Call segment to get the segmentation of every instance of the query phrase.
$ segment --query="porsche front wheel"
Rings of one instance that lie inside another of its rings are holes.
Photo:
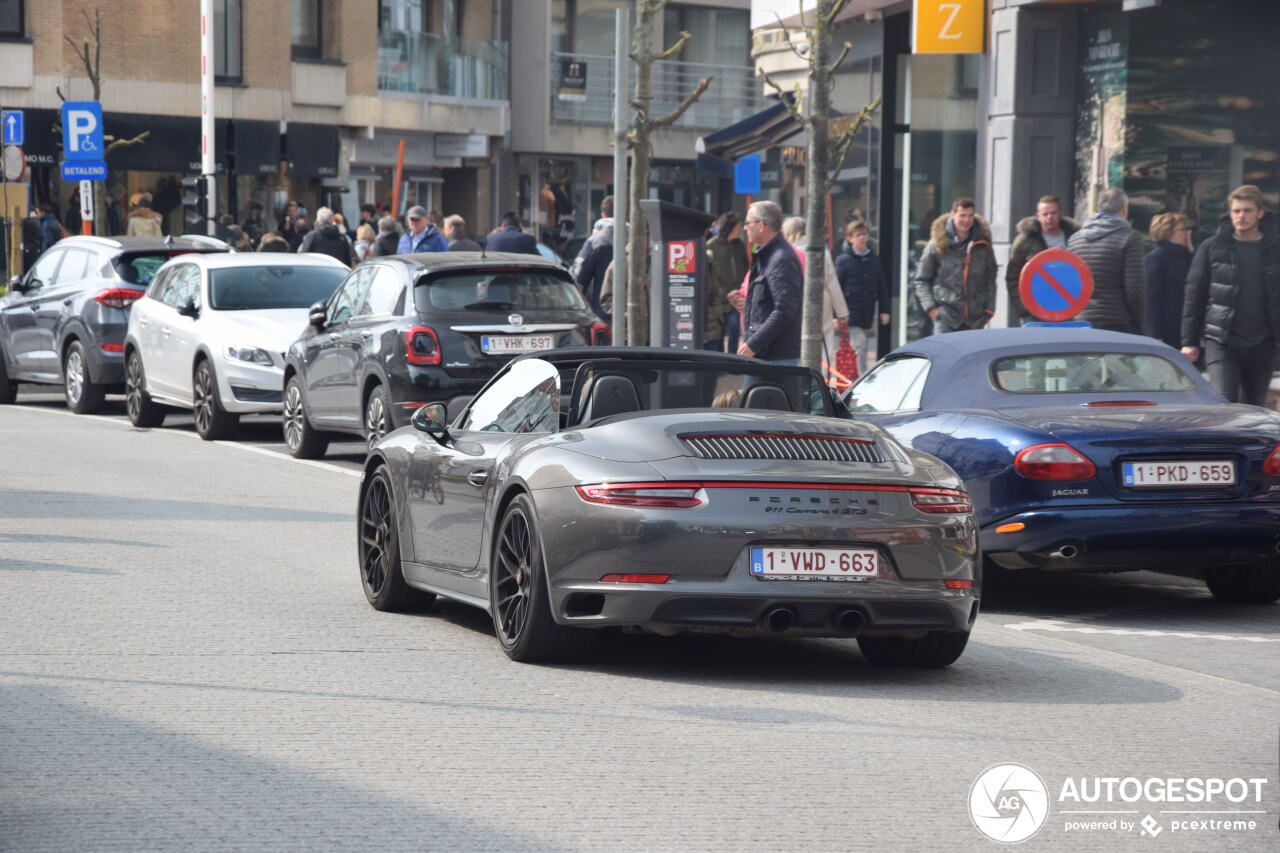
[[[401,570],[396,506],[389,475],[385,467],[380,467],[373,474],[366,489],[361,497],[358,520],[358,552],[362,585],[367,600],[378,611],[406,611],[423,609],[435,600],[434,594],[415,589],[406,584]]]
[[[552,616],[540,541],[537,532],[531,501],[526,495],[519,495],[511,503],[502,517],[492,552],[490,570],[490,606],[496,635],[507,657],[519,662],[551,662],[576,659],[588,651],[596,639],[595,631],[558,625]]]

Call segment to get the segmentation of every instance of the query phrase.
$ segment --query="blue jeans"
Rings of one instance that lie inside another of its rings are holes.
[[[798,366],[799,362],[799,357],[794,357],[796,358],[770,360],[769,363],[781,366]]]
[[[736,353],[739,345],[740,333],[740,313],[736,310],[731,310],[725,313],[724,322],[724,330],[728,340],[727,343],[726,351],[730,353]]]

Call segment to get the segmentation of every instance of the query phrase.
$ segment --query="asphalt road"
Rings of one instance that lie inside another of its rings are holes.
[[[202,443],[183,417],[155,430],[134,430],[114,397],[105,416],[72,416],[52,397],[23,393],[19,405],[0,408],[0,818],[0,850],[755,850],[919,850],[992,848],[970,819],[970,787],[989,765],[1016,761],[1037,772],[1048,788],[1048,817],[1028,849],[1273,850],[1280,848],[1277,743],[1280,703],[1280,606],[1229,607],[1215,603],[1196,580],[1148,573],[1102,577],[1001,576],[990,585],[973,639],[959,663],[940,671],[893,671],[868,667],[851,641],[621,636],[591,663],[563,666],[514,665],[499,652],[485,614],[450,602],[414,616],[376,613],[364,602],[356,572],[353,518],[361,443],[342,443],[325,462],[301,463],[283,456],[275,418],[247,420],[239,442]],[[1097,777],[1263,779],[1260,802],[1074,802],[1060,797],[1068,782]],[[1178,828],[1188,820],[1255,821],[1254,829]]]

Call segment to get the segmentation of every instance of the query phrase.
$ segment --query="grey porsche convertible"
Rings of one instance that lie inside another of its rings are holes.
[[[945,667],[961,656],[979,608],[975,528],[969,499],[955,473],[935,458],[904,447],[879,428],[851,420],[815,371],[722,354],[687,350],[592,347],[531,353],[511,361],[452,417],[441,402],[419,407],[408,425],[381,438],[367,458],[358,498],[358,557],[364,593],[377,610],[419,610],[440,596],[486,609],[505,654],[517,661],[559,661],[581,656],[606,627],[671,634],[683,631],[855,638],[865,658],[876,665]]]

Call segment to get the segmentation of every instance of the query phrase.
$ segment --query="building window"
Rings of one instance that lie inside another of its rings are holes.
[[[242,0],[214,0],[214,47],[215,55],[214,70],[216,79],[238,82],[242,76]]]
[[[0,0],[0,38],[21,38],[24,34],[24,0]]]
[[[316,58],[321,57],[322,33],[321,23],[322,19],[321,0],[292,0],[292,32],[291,51],[293,57]]]

